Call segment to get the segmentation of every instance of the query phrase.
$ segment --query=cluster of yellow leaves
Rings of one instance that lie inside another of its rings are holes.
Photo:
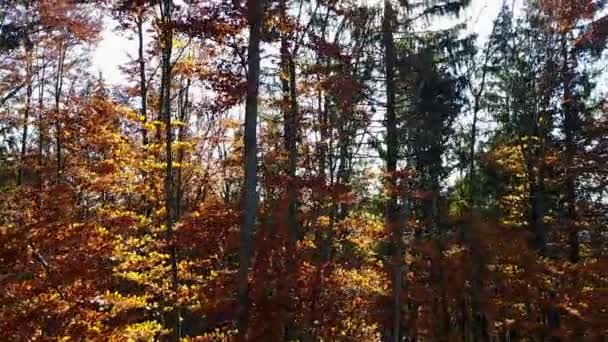
[[[134,295],[123,295],[116,291],[115,292],[111,292],[107,291],[102,297],[103,300],[107,301],[110,306],[111,304],[111,311],[114,315],[122,311],[135,308],[142,308],[148,306],[149,304],[148,302],[151,296],[150,294],[140,295],[142,296]]]
[[[379,272],[377,268],[369,267],[365,267],[360,269],[346,269],[340,268],[335,271],[334,276],[337,283],[341,285],[344,291],[360,295],[354,297],[353,300],[357,302],[356,298],[373,298],[374,296],[384,294],[387,280],[383,274]]]
[[[233,340],[237,333],[236,329],[229,329],[225,328],[221,329],[217,328],[210,332],[206,333],[200,336],[195,337],[191,338],[182,338],[181,341],[184,342],[227,342]]]
[[[375,250],[375,246],[384,234],[384,222],[382,218],[368,212],[357,211],[353,213],[339,224],[339,229],[345,233],[346,241],[353,245],[356,249],[357,255],[361,256],[365,264],[373,264],[377,257]]]
[[[114,268],[114,272],[117,277],[134,282],[147,287],[154,293],[158,293],[169,287],[169,266],[167,263],[169,256],[154,249],[155,241],[154,237],[150,235],[146,235],[139,237],[129,237],[125,240],[119,238],[114,241],[114,256],[117,260],[117,264]]]
[[[129,342],[149,342],[156,341],[159,335],[169,333],[159,322],[153,321],[146,321],[144,322],[136,323],[125,326],[121,332],[118,335],[125,340]]]
[[[504,144],[494,149],[491,153],[491,157],[497,167],[511,179],[511,184],[510,191],[502,195],[498,200],[498,206],[501,211],[501,223],[507,226],[518,227],[522,227],[526,225],[528,196],[527,181],[527,176],[524,156],[521,146],[517,145],[508,145]]]

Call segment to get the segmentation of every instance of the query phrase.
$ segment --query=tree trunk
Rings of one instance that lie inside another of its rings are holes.
[[[148,97],[148,88],[145,69],[146,65],[144,47],[144,32],[143,28],[144,16],[144,9],[139,7],[136,19],[138,42],[138,53],[140,93],[141,101],[140,106],[141,124],[142,144],[144,147],[144,158],[148,157],[146,148],[149,142],[148,133],[146,126],[148,119],[147,105]],[[146,193],[143,196],[144,207],[143,211],[145,216],[148,217],[151,215],[153,205]],[[148,172],[144,170],[143,175],[144,179],[148,179]]]
[[[289,56],[288,60],[289,74],[290,106],[289,113],[289,117],[287,121],[286,139],[286,143],[289,155],[288,160],[288,174],[291,184],[288,190],[288,217],[290,241],[294,248],[299,235],[299,227],[297,215],[297,198],[298,191],[295,182],[296,178],[297,160],[297,144],[298,134],[297,119],[298,111],[296,81],[296,68],[293,54]]]
[[[288,180],[286,192],[287,198],[287,216],[288,236],[287,247],[288,253],[287,268],[287,272],[291,274],[295,271],[295,251],[299,233],[299,227],[297,215],[297,197],[298,192],[296,182],[297,156],[297,117],[298,111],[296,81],[296,69],[293,52],[291,51],[287,33],[282,33],[280,50],[281,60],[281,81],[283,96],[284,138],[284,147],[288,155],[288,162],[286,170]],[[292,319],[288,317],[284,332],[284,340],[290,340],[293,336],[295,327]],[[287,15],[286,0],[279,2],[281,19],[287,25]],[[291,292],[292,285],[287,283],[286,291]]]
[[[287,34],[283,33],[281,37],[280,56],[281,54],[281,81],[283,96],[284,138],[284,147],[288,154],[287,174],[289,185],[287,189],[288,211],[287,216],[290,245],[294,245],[297,240],[299,230],[297,218],[297,190],[294,183],[296,174],[297,160],[297,118],[298,108],[297,104],[296,71],[294,57],[290,51]],[[287,16],[286,1],[282,0],[279,5],[280,9],[281,20],[287,22]]]
[[[180,89],[179,102],[179,120],[183,123],[179,127],[179,132],[177,138],[177,142],[183,142],[186,136],[187,125],[186,124],[189,120],[188,109],[189,111],[189,90],[191,81],[188,77],[185,87]],[[183,191],[183,166],[185,155],[183,147],[179,145],[178,152],[178,159],[179,167],[176,171],[176,218],[178,221],[182,214]]]
[[[25,44],[26,50],[26,76],[27,80],[26,93],[26,102],[24,112],[24,117],[21,141],[20,162],[17,177],[17,186],[21,186],[25,165],[25,160],[27,147],[28,129],[29,113],[30,115],[32,92],[32,84],[33,80],[32,69],[32,44],[28,39]]]
[[[43,155],[46,142],[46,129],[47,129],[44,118],[44,95],[46,76],[46,68],[44,59],[45,57],[43,52],[41,59],[42,69],[40,70],[38,96],[38,119],[37,117],[38,142],[37,161],[38,163],[36,172],[39,191],[37,197],[38,205],[41,206],[41,196],[43,185],[43,168],[44,160]]]
[[[59,54],[60,54],[57,67],[57,71],[55,83],[55,121],[56,139],[55,144],[56,150],[57,172],[57,182],[61,181],[62,165],[62,155],[61,126],[60,105],[60,101],[63,84],[64,64],[67,48],[67,46],[64,46],[65,42],[61,41],[59,48]]]
[[[434,151],[438,157],[436,161],[431,165],[430,170],[430,187],[432,195],[431,200],[430,206],[431,232],[439,239],[442,232],[441,232],[439,227],[440,213],[440,190],[441,192],[440,183],[441,155],[438,151]]]
[[[398,135],[395,111],[395,57],[393,35],[394,14],[389,0],[384,0],[383,29],[383,40],[386,83],[386,95],[387,99],[386,108],[386,128],[387,132],[386,141],[387,150],[386,155],[386,169],[388,180],[388,185],[390,194],[387,206],[387,223],[391,229],[392,233],[391,237],[394,249],[392,256],[392,262],[394,269],[392,283],[393,300],[392,307],[392,330],[389,338],[396,342],[401,341],[402,310],[401,306],[402,276],[402,263],[403,245],[401,228],[398,216],[398,195],[396,191],[396,176],[398,153]]]
[[[239,268],[237,276],[238,294],[238,310],[237,325],[239,341],[246,341],[249,317],[248,277],[252,254],[252,237],[257,214],[257,123],[257,110],[260,64],[260,43],[263,24],[263,13],[262,0],[248,0],[248,16],[250,35],[249,34],[248,57],[247,88],[244,136],[244,180],[243,203],[243,224],[240,235],[239,258]]]
[[[529,177],[530,196],[530,226],[534,234],[534,246],[542,257],[547,255],[547,226],[544,221],[546,213],[546,189],[545,184],[546,172],[545,162],[547,147],[549,144],[550,132],[552,125],[552,118],[549,110],[553,88],[551,84],[547,83],[541,85],[544,93],[540,104],[540,108],[534,116],[534,118],[529,135],[538,139],[538,145],[534,148],[528,146],[526,160]],[[546,70],[547,74],[545,78],[549,80],[550,70]]]
[[[177,249],[174,237],[174,226],[176,210],[173,182],[172,145],[173,140],[171,122],[171,89],[172,71],[171,60],[173,36],[172,21],[171,23],[173,9],[172,0],[164,0],[160,2],[161,18],[161,74],[160,97],[160,114],[163,118],[165,129],[165,152],[166,156],[165,181],[165,203],[167,240],[169,245],[173,298],[172,319],[172,339],[177,342],[181,336],[181,319],[177,301],[179,281],[177,263]]]
[[[148,144],[147,130],[145,126],[147,122],[147,88],[145,68],[144,43],[143,30],[143,9],[139,9],[138,15],[136,19],[138,39],[138,60],[139,64],[140,84],[141,107],[142,135],[142,142],[144,146]]]
[[[578,230],[576,226],[576,193],[575,176],[573,172],[574,162],[574,158],[576,151],[575,139],[576,123],[576,110],[573,104],[574,98],[572,92],[573,87],[572,82],[573,77],[569,57],[569,52],[567,46],[567,40],[564,38],[562,50],[563,58],[563,62],[562,75],[564,84],[563,107],[564,116],[563,125],[563,131],[565,139],[565,172],[566,176],[565,183],[565,195],[566,215],[569,232],[568,236],[569,250],[569,260],[574,263],[578,262],[580,251],[578,235]]]

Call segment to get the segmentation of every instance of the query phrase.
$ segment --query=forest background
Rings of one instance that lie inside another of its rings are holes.
[[[468,1],[464,0],[241,0],[186,1],[156,0],[79,1],[69,0],[4,0],[0,8],[0,340],[201,341],[590,341],[608,339],[608,105],[606,101],[608,18],[605,0],[572,0]]]

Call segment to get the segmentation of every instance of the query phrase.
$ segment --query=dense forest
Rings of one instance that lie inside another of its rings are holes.
[[[603,0],[487,0],[500,8],[487,34],[472,32],[471,0],[104,0],[1,0],[0,7],[0,341],[24,341],[606,341],[608,337],[608,133],[607,71],[608,7]],[[91,67],[93,54],[107,33],[130,40],[129,61],[120,66],[121,84],[110,84]]]

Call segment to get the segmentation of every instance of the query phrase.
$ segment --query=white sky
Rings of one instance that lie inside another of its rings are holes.
[[[102,34],[101,40],[95,50],[93,57],[93,67],[94,71],[102,73],[106,81],[110,85],[115,85],[121,83],[124,78],[118,67],[126,64],[129,59],[128,54],[135,55],[137,52],[137,42],[128,40],[127,38],[116,34],[114,30],[116,23],[109,18],[105,18],[103,23],[104,27]]]
[[[106,17],[101,40],[94,52],[93,61],[93,71],[102,73],[108,85],[113,86],[123,82],[124,78],[118,67],[126,64],[129,59],[129,54],[133,56],[137,51],[137,42],[116,34],[114,30],[116,23]],[[524,0],[471,0],[471,4],[458,19],[444,19],[432,24],[437,28],[450,26],[463,20],[467,22],[469,32],[478,34],[480,44],[484,44],[492,30],[493,24],[504,1],[510,6],[515,6],[515,16],[521,15]],[[599,80],[599,85],[596,91],[601,94],[606,92],[608,81],[608,62],[602,66],[601,62],[597,64],[604,71]],[[382,0],[359,0],[365,4],[377,4]],[[453,184],[457,174],[453,174],[448,180],[448,184]]]
[[[124,78],[118,67],[125,64],[129,59],[128,54],[135,55],[137,51],[137,42],[134,40],[131,41],[126,38],[115,33],[114,29],[117,24],[107,17],[104,21],[104,28],[100,42],[95,50],[93,57],[93,71],[102,73],[106,81],[110,85],[115,85],[120,84]],[[480,39],[484,40],[489,34],[492,28],[492,24],[497,15],[503,0],[472,0],[470,5],[462,16],[462,19],[466,19],[469,23],[470,31],[480,34]],[[377,3],[379,0],[361,0],[365,3]],[[445,20],[444,22],[449,25],[454,20]],[[518,3],[522,0],[510,0]]]

